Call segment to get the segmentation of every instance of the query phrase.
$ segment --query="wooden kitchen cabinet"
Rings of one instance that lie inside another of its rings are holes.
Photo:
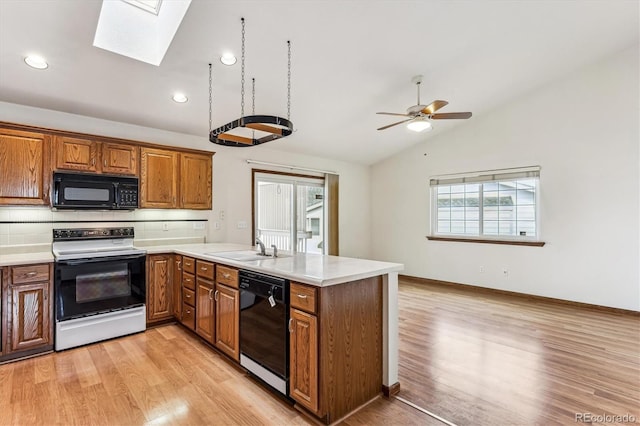
[[[215,268],[213,263],[202,260],[196,260],[194,268],[196,272],[196,290],[195,294],[196,302],[196,333],[198,334],[208,342],[212,344],[216,341],[214,340],[215,332],[215,317],[214,284],[213,280]]]
[[[314,413],[318,413],[318,324],[316,316],[297,309],[290,309],[290,396],[306,408]]]
[[[55,168],[58,170],[70,170],[90,172],[97,172],[99,167],[99,161],[98,154],[99,144],[96,140],[65,136],[56,136],[54,143]]]
[[[215,343],[216,347],[234,359],[239,362],[240,351],[239,348],[239,323],[240,303],[239,290],[222,285],[216,283],[215,299],[216,323]]]
[[[212,209],[212,157],[209,155],[190,153],[180,153],[180,207],[187,209]]]
[[[51,163],[50,159],[51,147],[51,136],[43,133],[15,130],[7,128],[0,128],[0,205],[49,205],[51,178]]]
[[[56,136],[53,148],[53,156],[55,160],[55,169],[99,173],[137,175],[138,153],[139,148],[135,145],[128,145],[115,143],[103,142],[94,139],[65,136]]]
[[[179,154],[177,151],[165,150],[141,147],[140,198],[140,207],[145,208],[178,208],[178,182]]]
[[[196,333],[208,342],[212,344],[216,341],[214,339],[215,333],[215,322],[216,318],[215,314],[216,308],[214,298],[214,283],[198,276],[196,286],[196,301],[197,305],[196,310]]]
[[[173,319],[172,292],[172,272],[173,256],[169,254],[147,255],[147,295],[146,300],[147,324]]]
[[[174,208],[197,209],[212,209],[212,155],[168,150],[164,150],[141,147],[141,170],[140,174],[141,208]]]
[[[134,145],[130,145],[110,143],[103,142],[101,145],[101,169],[103,173],[113,174],[136,175],[138,174],[138,170],[139,148]]]
[[[172,281],[172,289],[173,315],[177,320],[181,320],[182,306],[182,299],[181,295],[182,291],[182,255],[174,255],[173,258]]]
[[[4,268],[3,273],[3,295],[2,299],[3,323],[2,331],[3,341],[2,348],[3,356],[11,358],[52,350],[53,344],[53,305],[52,301],[53,289],[53,264],[34,264],[36,265],[16,266]]]
[[[324,423],[331,424],[379,395],[382,388],[382,281],[380,276],[324,287],[318,287],[290,282],[290,386],[289,395],[302,407],[312,413]]]

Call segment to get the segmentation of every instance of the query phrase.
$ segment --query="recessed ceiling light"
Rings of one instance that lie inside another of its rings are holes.
[[[232,54],[230,53],[226,53],[221,56],[220,60],[224,65],[228,65],[229,66],[233,65],[237,62],[237,58]]]
[[[180,103],[184,103],[188,101],[188,100],[187,96],[182,93],[175,93],[172,98],[175,102]]]
[[[33,68],[38,69],[44,69],[48,68],[48,64],[44,58],[40,56],[36,55],[30,55],[26,57],[25,56],[24,60],[26,64]]]

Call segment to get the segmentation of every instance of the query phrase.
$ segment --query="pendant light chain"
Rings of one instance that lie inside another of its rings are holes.
[[[245,22],[244,18],[241,18],[242,29],[241,36],[242,34],[241,41],[241,118],[245,117],[244,116],[244,101],[245,91],[244,87],[245,75]]]
[[[209,63],[209,134],[211,133],[212,129],[212,65],[213,64]]]
[[[252,78],[252,115],[255,115],[255,78]]]
[[[287,120],[290,120],[291,98],[291,42],[287,40],[288,50],[288,69],[287,80],[288,78],[287,85]]]

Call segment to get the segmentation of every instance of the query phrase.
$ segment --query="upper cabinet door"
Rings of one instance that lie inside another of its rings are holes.
[[[54,151],[56,158],[56,169],[61,169],[83,171],[97,172],[99,168],[98,155],[98,150],[99,142],[88,139],[73,138],[65,136],[56,136]]]
[[[138,166],[139,148],[134,145],[128,145],[109,143],[103,142],[101,151],[102,155],[102,172],[105,173],[137,175]]]
[[[50,164],[51,140],[50,136],[45,134],[7,129],[0,129],[0,205],[44,205],[49,204],[49,191],[51,179]]]
[[[180,189],[181,197],[180,204],[182,208],[191,209],[212,209],[212,159],[210,155],[206,155],[190,153],[181,153],[181,184]]]
[[[174,151],[162,150],[142,147],[141,150],[141,162],[140,185],[141,199],[140,206],[144,208],[176,208],[178,205],[177,199],[178,179],[178,153]]]

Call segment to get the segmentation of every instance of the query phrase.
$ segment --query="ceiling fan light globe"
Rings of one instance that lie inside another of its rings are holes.
[[[422,119],[416,119],[411,121],[407,124],[407,128],[410,130],[417,132],[428,131],[432,130],[432,126],[430,122],[426,120]]]

